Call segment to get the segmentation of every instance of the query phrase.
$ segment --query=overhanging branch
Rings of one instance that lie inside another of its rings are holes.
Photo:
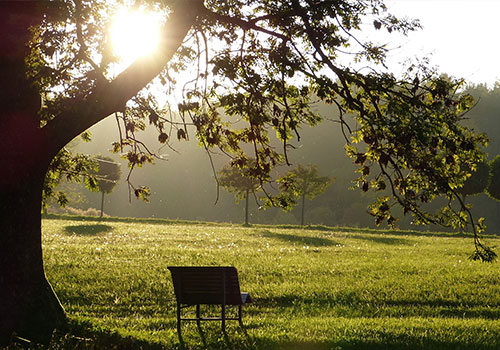
[[[125,103],[135,95],[160,73],[181,45],[188,32],[204,8],[202,0],[184,0],[176,2],[173,11],[163,29],[163,36],[156,54],[138,59],[111,82],[102,81],[90,95],[78,97],[67,101],[63,110],[47,123],[43,130],[52,146],[50,151],[53,156],[70,141],[93,125],[115,112],[122,110]]]
[[[204,14],[206,17],[220,22],[239,26],[245,31],[250,30],[254,30],[271,36],[276,37],[286,42],[290,41],[290,38],[280,33],[267,29],[256,24],[256,22],[270,17],[272,16],[266,17],[257,18],[253,20],[246,20],[236,17],[232,17],[227,15],[223,15],[215,12],[210,11],[204,7]],[[283,17],[284,15],[279,16]]]

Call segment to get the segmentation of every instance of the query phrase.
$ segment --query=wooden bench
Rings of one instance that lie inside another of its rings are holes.
[[[205,266],[169,266],[172,277],[177,304],[177,330],[181,335],[181,321],[196,321],[199,327],[201,321],[205,321],[222,320],[222,331],[225,332],[226,320],[238,320],[242,326],[242,305],[252,301],[248,293],[241,293],[239,283],[236,267]],[[200,304],[209,305],[221,305],[221,317],[212,317],[208,318],[200,316]],[[190,306],[196,306],[196,318],[181,318],[181,309]],[[234,306],[238,306],[238,318],[226,317],[226,305]]]

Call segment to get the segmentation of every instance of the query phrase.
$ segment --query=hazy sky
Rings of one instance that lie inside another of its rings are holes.
[[[419,19],[424,29],[412,34],[402,40],[402,48],[394,50],[391,54],[391,59],[400,61],[403,56],[431,54],[431,62],[435,65],[439,66],[440,70],[456,77],[462,77],[473,83],[486,83],[491,85],[500,78],[500,0],[386,0],[390,12],[398,16],[405,16]],[[398,45],[389,45],[393,47]]]
[[[500,0],[385,0],[390,12],[399,17],[407,17],[420,20],[423,29],[409,34],[406,38],[393,33],[389,35],[386,31],[375,31],[372,23],[368,23],[358,35],[379,43],[387,43],[390,50],[388,64],[390,70],[397,73],[397,64],[408,58],[429,56],[431,64],[438,67],[440,71],[458,78],[464,78],[469,82],[477,84],[485,83],[491,86],[500,78]],[[134,49],[129,51],[138,51]]]

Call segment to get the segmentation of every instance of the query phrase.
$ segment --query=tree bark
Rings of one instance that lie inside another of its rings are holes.
[[[49,141],[39,126],[38,112],[40,108],[40,96],[32,81],[27,78],[24,60],[28,51],[26,44],[30,38],[29,27],[36,24],[41,20],[43,13],[37,2],[1,1],[0,6],[0,79],[0,162],[2,169],[0,176],[0,346],[9,343],[13,334],[38,342],[45,343],[49,341],[53,330],[64,326],[66,321],[64,311],[45,276],[43,265],[41,237],[41,206],[42,192],[46,171],[51,159],[48,155]]]
[[[2,182],[0,189],[0,225],[1,233],[0,256],[0,339],[3,344],[8,343],[12,333],[38,343],[48,343],[55,327],[60,329],[65,326],[66,320],[64,311],[45,276],[43,264],[41,237],[41,196],[45,169],[30,169],[28,174],[19,176],[19,181],[6,183]]]

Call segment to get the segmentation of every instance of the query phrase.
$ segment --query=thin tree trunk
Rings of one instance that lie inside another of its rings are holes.
[[[302,200],[301,213],[301,226],[304,226],[305,207],[305,192],[302,196]]]
[[[249,190],[246,190],[245,197],[245,225],[248,226],[249,224]]]
[[[103,213],[104,199],[105,194],[102,190],[101,204],[100,217],[101,218],[103,217]]]

